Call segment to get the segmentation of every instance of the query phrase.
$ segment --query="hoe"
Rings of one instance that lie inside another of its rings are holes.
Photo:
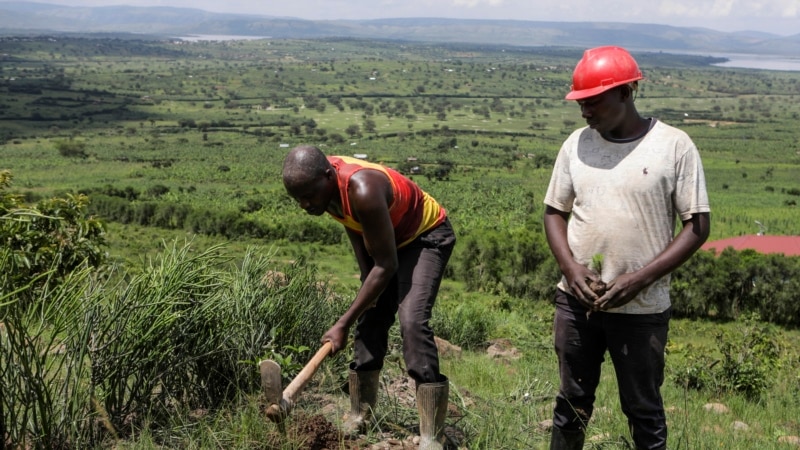
[[[259,362],[262,390],[269,405],[266,411],[266,416],[284,431],[283,422],[293,408],[297,397],[316,372],[322,362],[331,353],[331,342],[325,342],[313,357],[285,389],[281,390],[281,369],[279,364],[272,360],[263,360]]]

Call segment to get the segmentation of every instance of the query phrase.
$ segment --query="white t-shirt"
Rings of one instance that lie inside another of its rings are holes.
[[[607,141],[596,131],[587,127],[574,131],[561,146],[543,203],[563,212],[571,213],[567,230],[568,244],[576,261],[589,267],[595,254],[604,256],[601,278],[607,283],[620,275],[638,270],[651,261],[665,249],[674,237],[677,216],[686,221],[694,214],[710,211],[703,169],[699,152],[687,134],[657,120],[646,135],[631,142],[619,143]],[[670,305],[669,290],[670,276],[666,275],[641,292],[629,303],[608,312],[636,314],[663,313]],[[567,292],[571,292],[563,276],[558,287]]]

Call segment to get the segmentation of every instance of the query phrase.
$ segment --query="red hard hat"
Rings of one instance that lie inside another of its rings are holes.
[[[578,100],[594,96],[620,85],[643,79],[642,73],[634,59],[627,50],[614,46],[604,46],[586,50],[583,56],[574,69],[571,90],[566,96],[566,100]]]

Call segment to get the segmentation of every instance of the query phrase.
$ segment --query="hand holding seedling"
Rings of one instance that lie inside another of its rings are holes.
[[[604,258],[603,254],[595,254],[592,259],[590,268],[593,272],[597,274],[596,278],[589,280],[588,284],[590,289],[599,297],[603,296],[607,290],[607,285],[600,277],[602,274],[602,267]]]
[[[564,274],[571,292],[573,296],[581,302],[586,308],[593,309],[595,301],[599,300],[599,296],[590,288],[589,284],[594,280],[598,280],[598,275],[585,266],[576,262],[572,262],[568,267],[564,269]]]
[[[593,302],[589,305],[588,304],[589,309],[586,314],[587,319],[588,319],[592,311],[601,309],[598,302],[600,302],[607,289],[607,285],[600,277],[602,273],[602,266],[604,257],[603,254],[595,254],[592,258],[589,275],[585,277],[585,281],[592,295]]]
[[[648,284],[639,276],[637,276],[637,272],[623,274],[606,284],[605,285],[605,291],[603,295],[594,302],[593,309],[601,311],[619,307],[624,305],[631,301]]]
[[[608,283],[603,282],[599,277],[602,272],[604,254],[595,254],[592,259],[590,266],[591,271],[598,275],[594,278],[586,278],[586,282],[589,288],[596,296],[593,301],[587,314],[587,319],[592,311],[603,311],[625,305],[633,299],[646,285],[640,278],[636,276],[636,272],[621,275]]]

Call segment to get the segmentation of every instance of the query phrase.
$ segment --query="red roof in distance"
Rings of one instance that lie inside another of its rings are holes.
[[[734,250],[740,251],[746,249],[751,249],[763,254],[777,253],[781,253],[787,256],[800,256],[800,236],[757,235],[745,235],[705,243],[701,248],[704,250],[714,250],[718,254],[728,247],[733,247]]]

